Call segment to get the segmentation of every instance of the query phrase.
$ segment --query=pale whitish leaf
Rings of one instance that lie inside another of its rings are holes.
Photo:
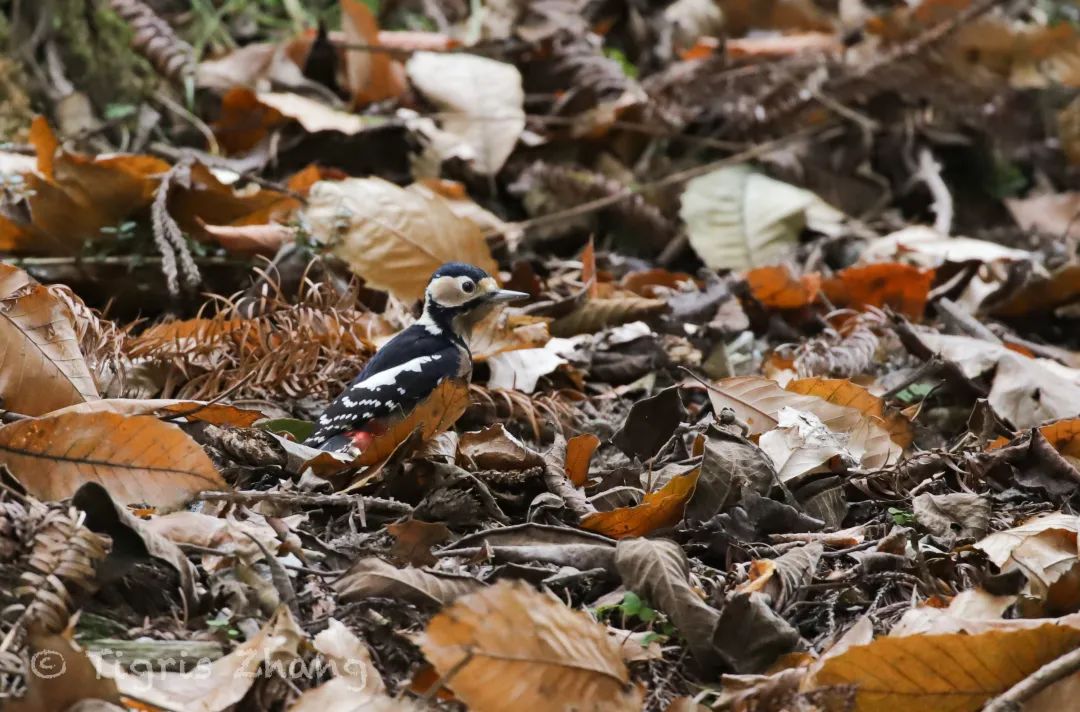
[[[875,469],[897,460],[902,449],[892,441],[888,433],[876,419],[866,416],[857,409],[835,404],[816,396],[798,394],[784,389],[773,380],[755,376],[722,379],[709,389],[709,395],[716,413],[728,406],[749,428],[748,435],[761,434],[777,426],[778,413],[782,408],[787,407],[815,414],[832,432],[845,436],[847,448],[855,454],[864,468]]]
[[[570,609],[553,596],[537,592],[525,583],[504,580],[485,590],[459,599],[433,618],[417,642],[440,676],[448,676],[448,684],[457,697],[475,712],[499,712],[510,709],[546,711],[577,709],[610,712],[639,711],[642,703],[640,689],[632,684],[618,644],[608,636],[606,628],[590,619],[585,613]]]
[[[871,242],[861,254],[860,263],[900,260],[926,267],[936,267],[945,262],[979,261],[984,262],[1029,260],[1032,255],[1028,251],[1011,248],[987,241],[963,237],[949,237],[927,226],[911,226]]]
[[[313,99],[292,93],[260,92],[255,95],[260,103],[276,110],[283,115],[296,121],[308,132],[334,131],[349,135],[353,135],[372,127],[386,122],[380,117],[363,116],[335,109]]]
[[[967,377],[976,378],[994,368],[994,378],[988,400],[996,413],[1017,428],[1033,427],[1050,420],[1075,416],[1080,398],[1080,370],[1067,367],[1051,359],[1030,358],[997,344],[970,337],[923,332],[918,332],[919,339],[930,349],[944,358],[957,364]]]
[[[778,424],[776,428],[760,436],[759,445],[772,461],[780,481],[787,483],[801,475],[814,471],[833,457],[839,455],[850,457],[837,435],[828,429],[813,413],[801,412],[789,407],[783,407],[778,414]]]
[[[322,181],[313,186],[304,216],[314,238],[330,247],[331,251],[346,262],[352,271],[365,279],[369,286],[388,291],[398,298],[409,301],[421,298],[432,273],[444,263],[458,261],[473,264],[493,274],[498,269],[479,228],[471,221],[456,215],[441,197],[406,190],[380,178],[353,178],[341,181]]]
[[[439,117],[444,131],[454,135],[474,150],[476,170],[485,174],[494,174],[499,171],[513,150],[525,126],[524,97],[521,74],[515,66],[475,55],[417,52],[406,63],[406,72],[413,85],[442,112]]]
[[[811,227],[817,230],[830,232],[843,221],[843,215],[811,192],[767,177],[744,165],[722,168],[689,181],[681,197],[680,217],[686,225],[691,245],[704,262],[711,268],[739,270],[775,262],[783,252],[793,245],[804,228]]]
[[[1034,518],[1016,527],[989,535],[976,543],[975,547],[985,552],[990,560],[1004,572],[1019,569],[1027,579],[1029,584],[1037,587],[1036,594],[1041,595],[1056,581],[1071,570],[1078,560],[1077,551],[1077,533],[1080,526],[1080,517],[1059,512]]]
[[[527,393],[534,392],[541,377],[552,373],[567,361],[552,351],[542,348],[535,348],[503,352],[490,357],[487,361],[490,371],[488,386],[492,388],[512,389]]]

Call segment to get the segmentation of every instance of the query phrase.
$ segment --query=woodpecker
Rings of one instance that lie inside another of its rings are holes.
[[[470,378],[472,369],[471,354],[465,340],[472,326],[496,304],[528,297],[525,293],[500,289],[494,278],[478,267],[461,263],[446,263],[432,274],[425,292],[424,309],[421,318],[393,338],[371,358],[360,373],[318,419],[316,429],[304,444],[323,450],[357,454],[396,417],[402,417],[427,397],[446,378]]]

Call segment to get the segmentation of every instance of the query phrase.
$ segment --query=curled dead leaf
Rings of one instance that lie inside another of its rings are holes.
[[[644,536],[659,529],[674,526],[682,519],[686,506],[694,491],[701,469],[696,469],[689,473],[673,477],[663,488],[646,494],[639,505],[619,508],[609,511],[590,514],[582,519],[580,527],[617,539]]]

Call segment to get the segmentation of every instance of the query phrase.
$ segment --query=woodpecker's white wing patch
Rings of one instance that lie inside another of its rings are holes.
[[[338,434],[362,429],[371,421],[404,413],[426,398],[444,378],[456,375],[460,358],[454,346],[441,351],[414,357],[361,378],[349,386],[320,416],[317,429],[305,443],[314,447],[336,444]]]

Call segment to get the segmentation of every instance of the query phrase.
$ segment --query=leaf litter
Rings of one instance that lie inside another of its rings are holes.
[[[351,0],[177,8],[115,0],[94,11],[95,38],[66,3],[26,7],[9,22],[11,117],[0,131],[0,697],[13,710],[457,709],[754,710],[1061,709],[1075,701],[1080,641],[1080,340],[1077,186],[1080,182],[1080,19],[1071,3],[923,0],[913,3],[681,1],[644,7],[585,2],[390,5]],[[353,459],[304,447],[315,417],[389,338],[414,322],[429,273],[446,261],[470,261],[531,298],[473,326],[473,383],[448,381]]]

